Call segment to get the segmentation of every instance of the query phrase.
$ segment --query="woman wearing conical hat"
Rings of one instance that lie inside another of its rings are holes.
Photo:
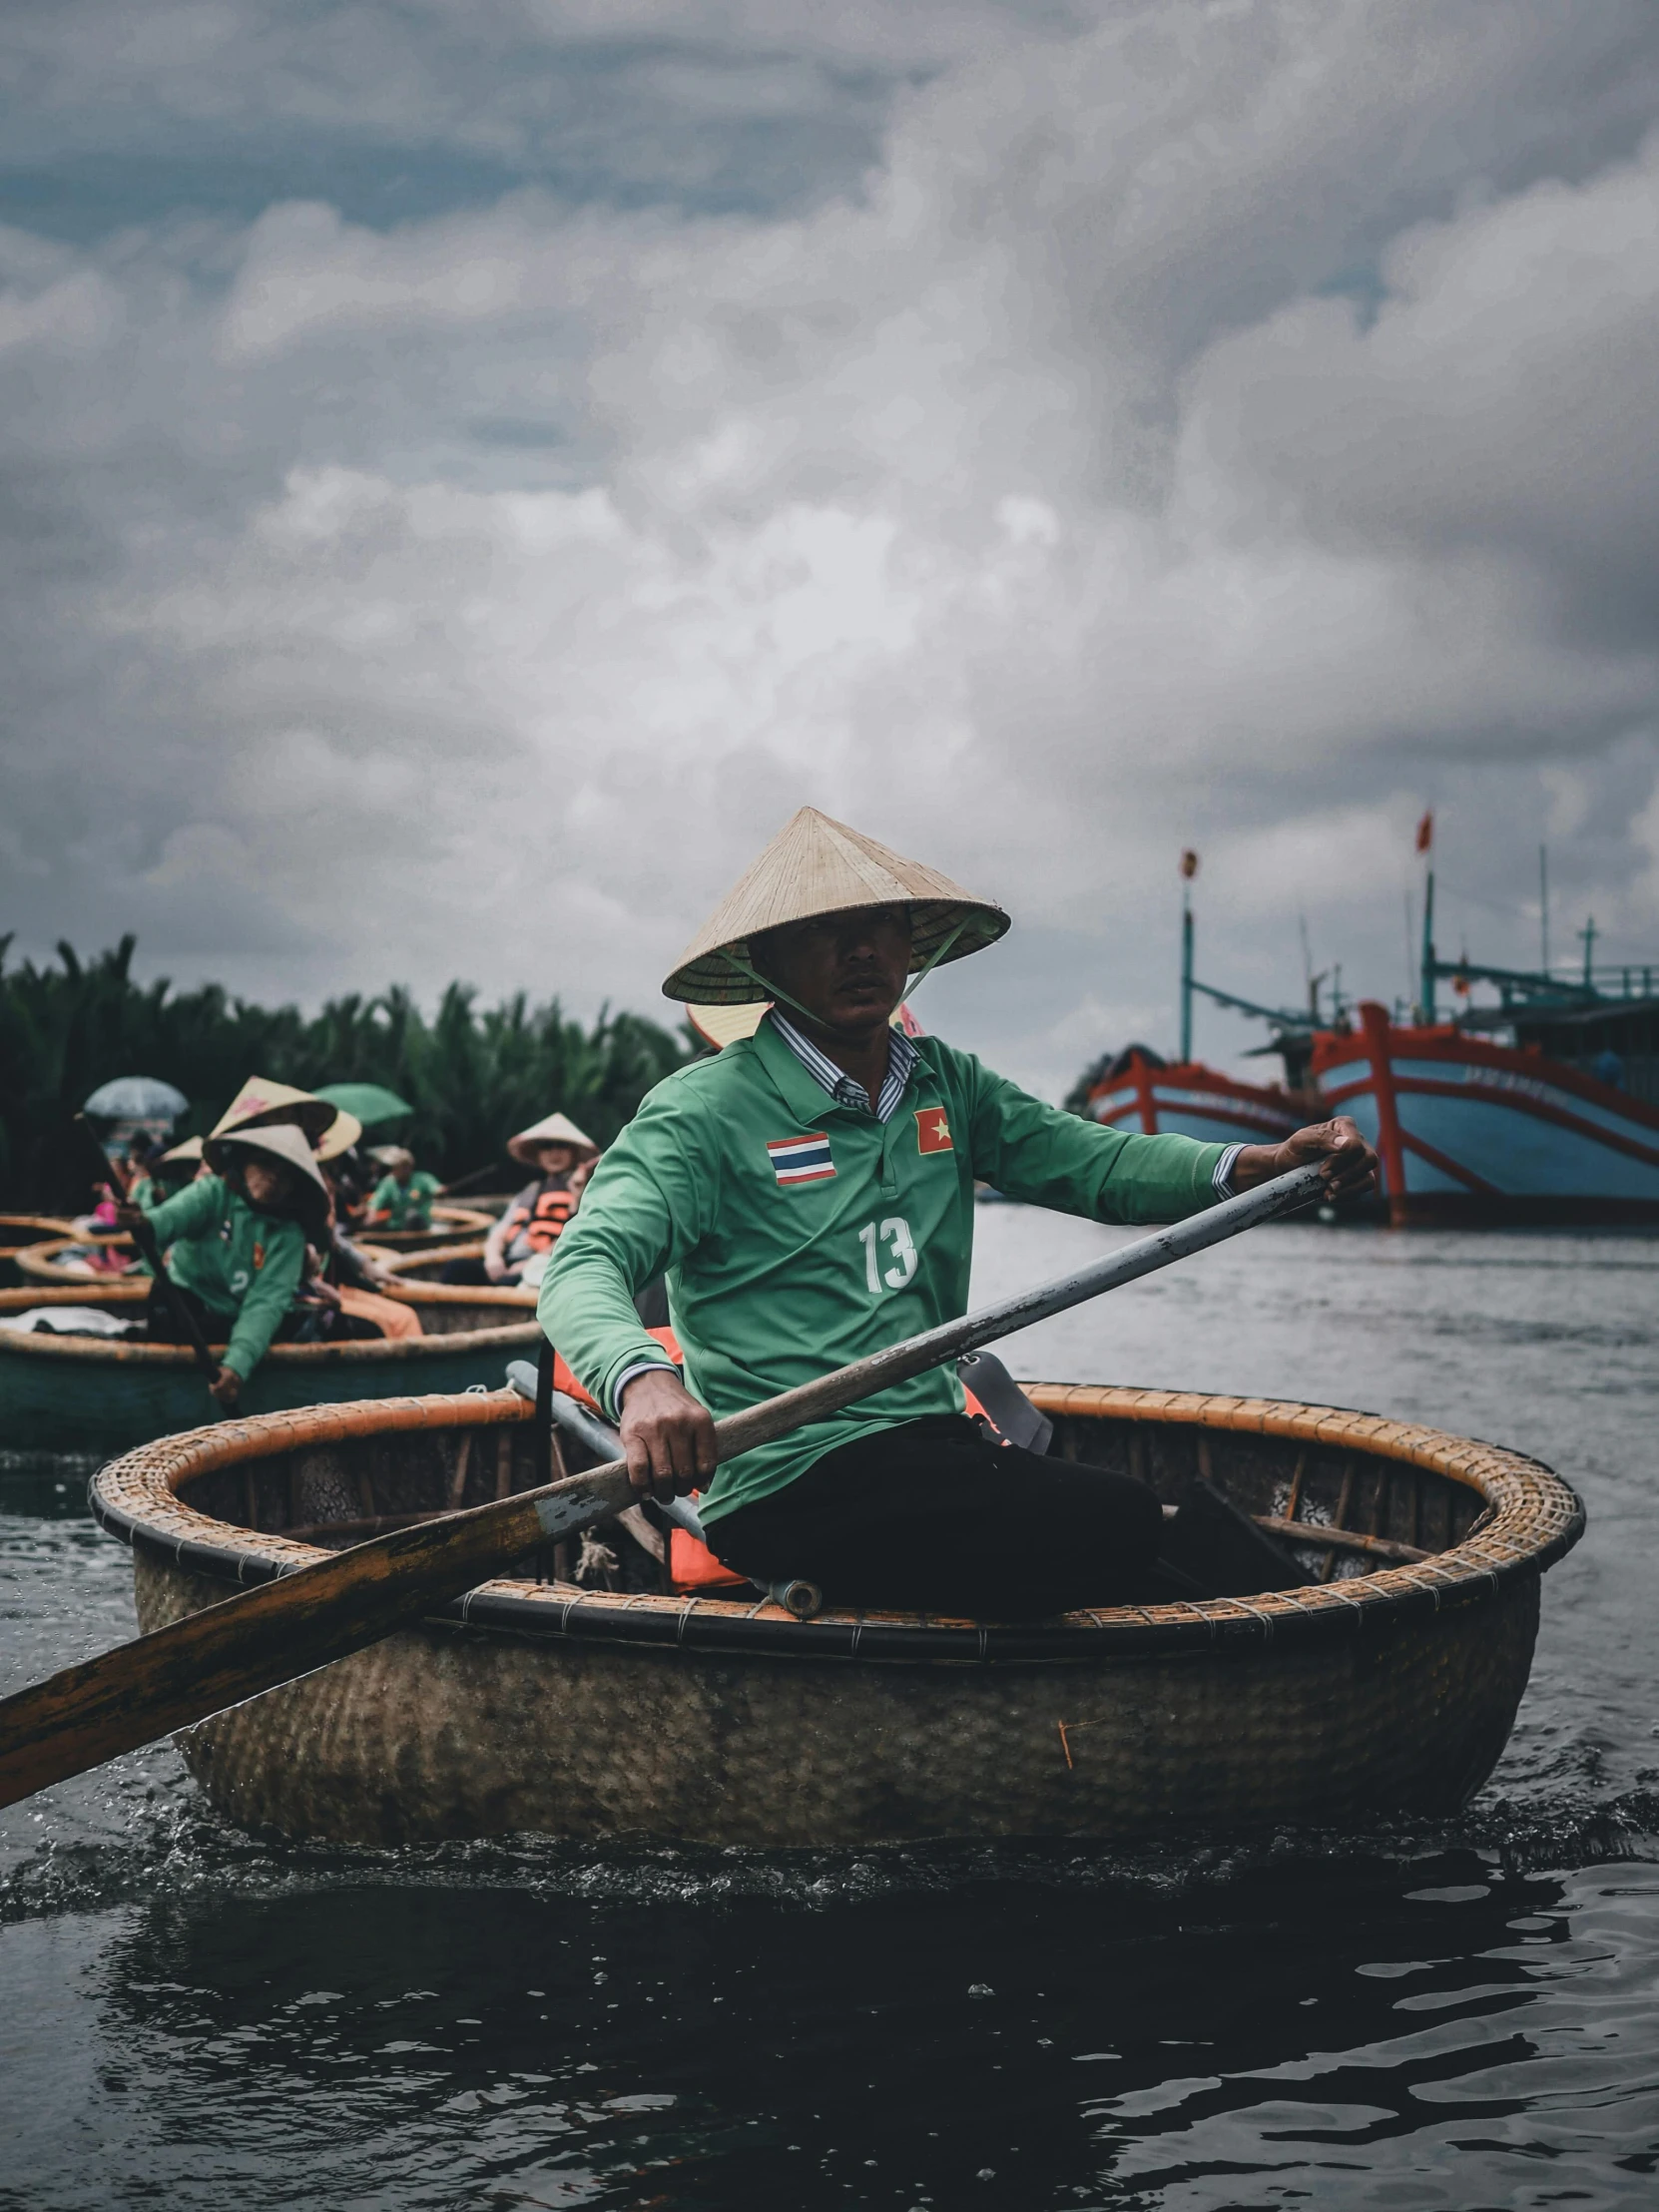
[[[715,1468],[712,1421],[964,1313],[977,1177],[1013,1198],[1106,1222],[1172,1221],[1311,1158],[1325,1158],[1333,1188],[1357,1192],[1375,1175],[1376,1158],[1349,1120],[1305,1130],[1278,1147],[1241,1147],[1122,1132],[1050,1107],[942,1040],[894,1032],[888,1016],[926,970],[990,946],[1010,925],[1000,907],[811,809],[801,810],[690,945],[663,986],[668,997],[706,1005],[772,1001],[756,1031],[659,1083],[602,1161],[548,1268],[538,1308],[543,1328],[584,1384],[619,1421],[637,1489],[706,1487],[699,1509],[716,1555],[753,1581],[814,1580],[831,1602],[962,1615],[1029,1616],[1132,1598],[1150,1586],[1163,1528],[1157,1498],[1134,1478],[993,1444],[966,1416],[955,1373],[935,1369]],[[635,1315],[634,1293],[665,1269],[684,1382]],[[1025,1547],[1009,1540],[1010,1523],[1031,1516],[1065,1541]]]
[[[482,1260],[452,1262],[443,1270],[444,1283],[505,1285],[520,1282],[534,1261],[544,1265],[579,1204],[589,1167],[599,1148],[571,1118],[557,1110],[510,1138],[506,1150],[522,1165],[536,1169],[535,1177],[515,1194],[488,1235]]]
[[[285,1121],[244,1125],[227,1135],[210,1137],[203,1148],[208,1174],[157,1206],[124,1206],[119,1217],[125,1227],[146,1218],[166,1254],[167,1272],[210,1343],[225,1343],[224,1360],[210,1388],[222,1407],[233,1410],[248,1380],[286,1321],[303,1276],[307,1240],[320,1245],[325,1238],[330,1198],[302,1126]],[[146,1316],[150,1338],[179,1342],[177,1318],[158,1284],[152,1292]]]

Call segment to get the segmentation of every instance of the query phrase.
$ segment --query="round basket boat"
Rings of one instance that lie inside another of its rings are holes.
[[[89,1229],[48,1237],[28,1244],[11,1255],[22,1279],[47,1286],[94,1285],[121,1280],[118,1273],[93,1268],[85,1257],[90,1250],[101,1247],[118,1253],[124,1269],[137,1266],[137,1255],[130,1236],[124,1232]]]
[[[413,1251],[389,1251],[376,1255],[379,1264],[390,1274],[405,1282],[440,1280],[444,1267],[455,1261],[483,1261],[486,1241],[480,1238]],[[534,1304],[533,1294],[524,1294],[527,1304]]]
[[[393,1230],[377,1224],[362,1230],[363,1241],[401,1253],[425,1251],[466,1238],[484,1237],[493,1225],[493,1216],[473,1208],[435,1203],[431,1209],[431,1226],[423,1230]]]
[[[62,1217],[15,1213],[0,1213],[0,1257],[8,1257],[14,1252],[48,1239],[61,1239],[73,1233],[74,1222]]]
[[[7,1320],[41,1307],[84,1307],[136,1321],[149,1293],[146,1279],[0,1291],[0,1447],[29,1451],[120,1451],[216,1417],[190,1348],[5,1327]],[[254,1416],[315,1404],[498,1387],[506,1361],[533,1353],[538,1333],[520,1298],[494,1290],[411,1283],[389,1294],[418,1311],[423,1333],[419,1338],[272,1346],[244,1389],[242,1407]]]
[[[63,1238],[71,1233],[74,1224],[66,1218],[14,1213],[0,1213],[0,1286],[11,1285],[21,1274],[16,1263],[20,1253],[45,1240]]]
[[[472,1592],[441,1616],[196,1727],[180,1739],[189,1767],[226,1817],[299,1836],[377,1845],[511,1833],[769,1847],[845,1847],[909,1839],[1078,1838],[1141,1842],[1184,1828],[1349,1824],[1384,1815],[1444,1815],[1476,1791],[1502,1752],[1529,1672],[1543,1571],[1578,1539],[1584,1515],[1569,1487],[1533,1459],[1433,1430],[1324,1407],[1105,1387],[1025,1386],[1054,1423],[1056,1453],[1140,1473],[1171,1503],[1203,1476],[1280,1537],[1317,1579],[1294,1589],[1194,1604],[1105,1609],[1015,1624],[832,1612],[799,1622],[769,1601],[585,1590],[550,1578],[545,1556]],[[102,1525],[133,1543],[139,1620],[148,1631],[373,1532],[532,1485],[530,1408],[500,1391],[484,1396],[324,1407],[168,1438],[105,1467],[92,1488]],[[1064,1531],[1017,1530],[1017,1541],[1064,1541]]]

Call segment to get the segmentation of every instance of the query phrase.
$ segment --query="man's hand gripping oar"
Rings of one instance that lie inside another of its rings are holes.
[[[636,1495],[626,1462],[620,1460],[542,1487],[376,1538],[205,1609],[0,1702],[0,1805],[8,1804],[356,1651],[451,1601],[520,1556],[617,1513]],[[902,1381],[1310,1203],[1327,1187],[1322,1167],[1310,1164],[1125,1247],[1076,1273],[915,1337],[719,1421],[714,1429],[717,1457],[727,1460]]]

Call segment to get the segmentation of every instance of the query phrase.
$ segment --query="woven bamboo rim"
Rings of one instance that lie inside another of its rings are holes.
[[[411,1269],[445,1265],[455,1261],[482,1260],[485,1250],[485,1239],[479,1239],[412,1250],[377,1248],[365,1243],[357,1249],[372,1257],[385,1272],[395,1277],[406,1275]],[[508,1288],[514,1286],[490,1286],[494,1288]]]
[[[380,1225],[369,1227],[364,1234],[364,1241],[388,1250],[403,1252],[420,1250],[417,1240],[444,1237],[455,1239],[486,1234],[494,1225],[494,1217],[469,1207],[435,1203],[431,1209],[431,1226],[425,1230],[393,1230]]]
[[[1428,1559],[1346,1580],[1200,1603],[1093,1609],[1038,1623],[1001,1624],[937,1620],[916,1614],[830,1612],[800,1623],[776,1605],[694,1597],[592,1593],[564,1584],[502,1578],[481,1585],[435,1618],[512,1634],[784,1655],[939,1662],[1080,1659],[1204,1649],[1244,1655],[1270,1645],[1345,1640],[1394,1621],[1492,1601],[1518,1580],[1539,1574],[1568,1551],[1584,1531],[1584,1510],[1569,1485],[1542,1463],[1505,1448],[1369,1414],[1290,1402],[1092,1385],[1026,1384],[1041,1411],[1234,1431],[1365,1453],[1441,1475],[1475,1492],[1491,1511],[1476,1535]],[[236,1584],[271,1579],[330,1554],[282,1535],[243,1529],[198,1512],[176,1494],[201,1475],[277,1452],[433,1428],[494,1425],[531,1419],[531,1406],[504,1390],[324,1405],[225,1422],[156,1441],[109,1463],[92,1483],[92,1508],[106,1530],[187,1567]]]
[[[120,1278],[95,1273],[89,1269],[82,1273],[74,1272],[85,1263],[64,1261],[67,1253],[84,1251],[88,1246],[99,1245],[130,1253],[136,1260],[131,1238],[124,1231],[90,1230],[69,1235],[37,1240],[11,1250],[10,1255],[14,1265],[28,1280],[47,1286],[69,1283],[95,1289]]]
[[[284,1368],[344,1365],[357,1366],[415,1362],[500,1348],[504,1355],[533,1346],[539,1333],[520,1293],[493,1287],[474,1289],[414,1282],[400,1284],[383,1294],[416,1308],[458,1304],[486,1307],[503,1315],[498,1326],[411,1338],[312,1344],[275,1343],[264,1358]],[[95,1368],[116,1365],[146,1369],[193,1366],[195,1357],[192,1347],[0,1331],[0,1355],[65,1361]],[[0,1316],[46,1305],[138,1305],[149,1298],[150,1280],[146,1278],[0,1291]]]
[[[67,1237],[73,1232],[73,1222],[67,1218],[19,1213],[0,1213],[0,1253],[8,1254],[42,1241]]]

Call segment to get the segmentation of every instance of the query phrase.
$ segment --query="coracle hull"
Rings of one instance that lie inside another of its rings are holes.
[[[1534,1461],[1443,1433],[1322,1408],[1143,1391],[1031,1385],[1069,1455],[1137,1471],[1169,1498],[1203,1475],[1333,1577],[1288,1590],[1187,1606],[1118,1608],[1017,1625],[831,1613],[800,1623],[775,1606],[643,1593],[609,1595],[529,1577],[488,1583],[439,1617],[201,1725],[180,1741],[213,1804],[238,1824],[362,1845],[509,1834],[795,1849],[948,1839],[1087,1838],[1135,1845],[1187,1830],[1343,1824],[1451,1811],[1479,1787],[1501,1753],[1528,1677],[1542,1570],[1577,1539],[1583,1516],[1568,1487]],[[533,1477],[527,1406],[504,1396],[327,1408],[163,1442],[102,1470],[93,1493],[104,1524],[133,1541],[141,1622],[150,1629],[311,1555],[331,1521],[342,1541],[380,1516],[527,1486]]]

